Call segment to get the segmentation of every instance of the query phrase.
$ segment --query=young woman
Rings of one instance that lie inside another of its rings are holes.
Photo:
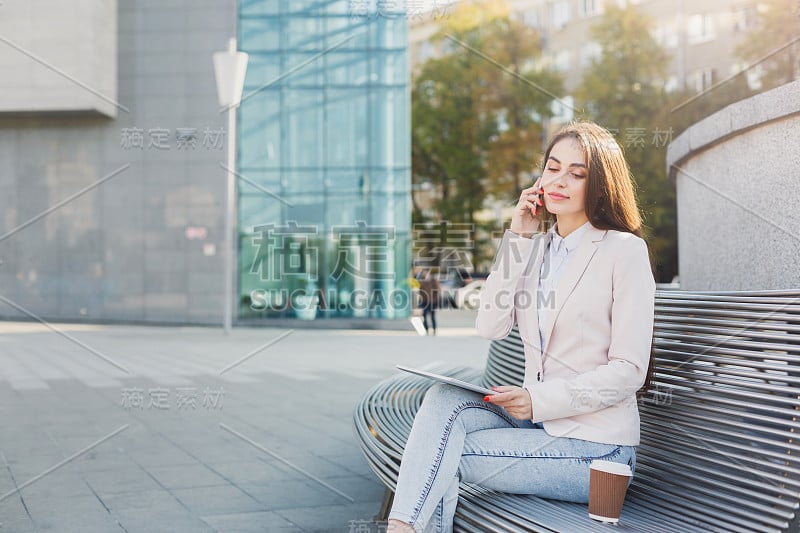
[[[594,458],[626,463],[635,468],[636,447],[639,443],[639,418],[636,396],[648,377],[653,329],[655,285],[629,170],[619,145],[608,131],[592,122],[571,123],[554,136],[545,153],[542,175],[531,188],[523,190],[483,291],[476,326],[479,333],[488,339],[502,339],[516,323],[524,344],[525,370],[523,386],[493,386],[497,394],[485,397],[443,384],[434,385],[427,393],[414,422],[402,460],[393,506],[389,516],[389,531],[451,531],[460,482],[471,482],[493,490],[579,502],[588,502],[589,466]]]

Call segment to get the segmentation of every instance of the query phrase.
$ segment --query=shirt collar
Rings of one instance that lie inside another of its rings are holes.
[[[557,231],[557,224],[553,225],[550,230],[553,234],[552,239],[552,251],[557,254],[567,254],[574,250],[578,245],[582,234],[585,233],[590,225],[590,221],[588,221],[565,237],[560,236]]]

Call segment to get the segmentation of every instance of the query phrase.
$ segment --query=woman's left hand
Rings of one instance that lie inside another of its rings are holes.
[[[499,394],[485,396],[484,401],[503,407],[509,414],[515,418],[522,420],[531,420],[533,416],[532,401],[529,393],[525,388],[514,386],[493,386],[492,389]]]

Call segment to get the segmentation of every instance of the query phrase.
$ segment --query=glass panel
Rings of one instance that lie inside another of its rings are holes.
[[[283,8],[282,12],[287,15],[294,16],[301,16],[318,15],[322,13],[321,5],[325,3],[318,0],[280,0]],[[261,0],[267,2],[275,2],[278,0]]]
[[[327,195],[329,207],[326,211],[326,215],[325,222],[327,227],[340,226],[344,226],[355,223],[358,221],[366,221],[368,217],[367,204],[368,198],[366,195],[345,193],[341,191]]]
[[[239,7],[242,18],[244,21],[245,15],[267,15],[279,13],[282,2],[275,0],[266,1],[262,0],[239,0]]]
[[[323,126],[323,115],[322,100],[323,94],[319,91],[314,91],[294,89],[284,91],[285,115],[286,115],[284,137],[286,145],[282,147],[285,155],[285,165],[293,167],[316,167],[323,161],[321,151],[323,147],[321,131]]]
[[[403,16],[394,14],[387,16],[383,16],[377,19],[376,38],[376,47],[381,48],[402,48],[404,51],[407,41],[407,22]]]
[[[370,184],[369,174],[365,168],[353,168],[344,170],[335,170],[329,169],[326,171],[325,184],[325,188],[328,194],[332,196],[345,195],[349,196],[354,195],[365,198]]]
[[[320,198],[324,195],[323,176],[323,172],[320,168],[319,170],[284,170],[281,174],[281,181],[283,189],[289,195],[295,194],[303,196],[310,196],[316,198]]]
[[[249,56],[245,82],[245,88],[243,92],[243,98],[248,97],[245,101],[249,100],[249,93],[256,90],[277,90],[279,86],[277,82],[281,76],[282,69],[281,62],[281,55],[267,52],[248,52]],[[244,47],[243,50],[249,50]]]
[[[321,56],[321,51],[308,52],[286,53],[285,69],[281,82],[285,86],[306,88],[310,86],[322,86],[323,82],[324,62]]]
[[[358,86],[364,86],[370,82],[370,75],[368,70],[369,64],[368,58],[361,52],[347,51],[338,51],[338,50],[325,55],[326,67],[326,80],[328,84]]]
[[[370,39],[374,26],[369,19],[362,17],[354,17],[346,19],[348,22],[346,27],[340,28],[327,38],[327,47],[337,46],[336,50],[352,50],[359,51],[363,53],[371,48]],[[329,23],[329,28],[338,25],[342,25],[338,19],[332,19]]]
[[[289,204],[285,198],[284,184],[281,179],[281,173],[278,171],[269,171],[261,169],[256,169],[241,167],[238,172],[239,174],[237,185],[240,197],[240,202],[256,200],[261,198],[271,203],[275,203],[278,207]],[[247,208],[252,208],[252,204],[245,203],[240,206],[240,210]],[[240,216],[243,223],[247,223],[248,219]],[[275,217],[279,217],[279,213],[275,213]]]
[[[243,101],[240,109],[239,142],[240,163],[241,168],[251,168],[278,167],[281,161],[280,144],[281,135],[280,92],[274,89],[266,89]]]
[[[281,46],[280,19],[276,17],[270,18],[243,18],[240,25],[239,48],[243,50],[278,50]]]
[[[327,90],[326,157],[326,162],[329,167],[364,167],[367,163],[367,141],[368,131],[367,112],[368,108],[367,89]]]
[[[286,49],[305,50],[320,52],[324,50],[325,46],[325,35],[323,31],[323,19],[318,17],[298,16],[285,17],[284,32],[284,40]]]

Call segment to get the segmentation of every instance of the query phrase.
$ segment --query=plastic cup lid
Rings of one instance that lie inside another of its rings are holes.
[[[626,464],[603,460],[593,460],[590,466],[591,469],[597,470],[614,474],[631,476],[632,472],[630,466]]]

